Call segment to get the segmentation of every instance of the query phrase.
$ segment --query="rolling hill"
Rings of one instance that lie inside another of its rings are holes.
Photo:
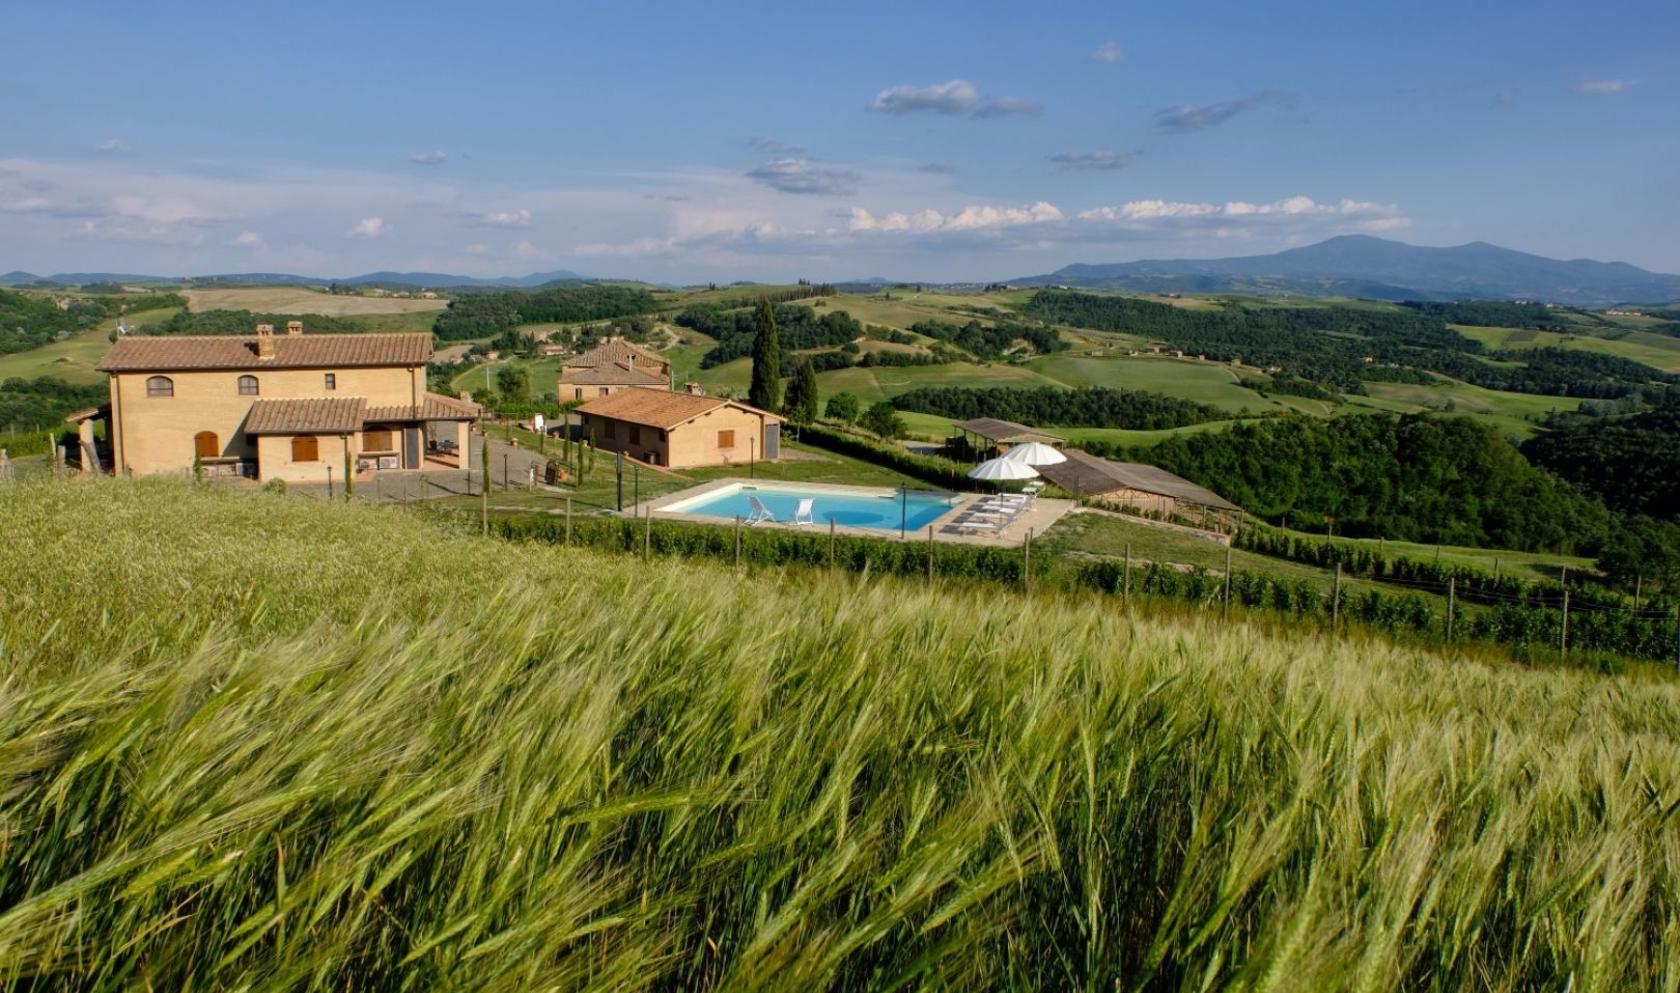
[[[1626,263],[1588,260],[1557,260],[1479,242],[1450,247],[1423,247],[1362,235],[1349,235],[1268,255],[1210,259],[1147,260],[1110,264],[1073,264],[1048,274],[1010,281],[1025,286],[1063,285],[1081,288],[1142,292],[1243,293],[1266,295],[1346,296],[1380,299],[1533,299],[1582,306],[1669,300],[1680,294],[1680,275],[1653,273]]]

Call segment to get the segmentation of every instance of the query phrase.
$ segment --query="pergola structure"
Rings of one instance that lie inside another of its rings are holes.
[[[1065,444],[1065,439],[1010,421],[993,418],[976,418],[957,423],[955,427],[962,433],[948,441],[947,447],[958,450],[959,454],[976,456],[981,460],[1001,455],[1014,445],[1036,442],[1060,448]]]

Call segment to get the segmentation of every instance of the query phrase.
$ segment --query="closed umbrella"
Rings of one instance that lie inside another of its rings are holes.
[[[1030,466],[1042,466],[1059,464],[1067,461],[1067,457],[1059,450],[1045,443],[1033,442],[1012,447],[1002,458],[1023,463]]]
[[[999,457],[981,463],[968,472],[968,477],[977,480],[1000,481],[1022,480],[1036,477],[1040,474],[1032,466],[1020,461],[1013,461],[1004,457]]]

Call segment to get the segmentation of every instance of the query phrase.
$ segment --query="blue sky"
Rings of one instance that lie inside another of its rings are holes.
[[[1067,263],[1252,254],[1360,231],[1428,245],[1482,240],[1557,257],[1617,259],[1668,272],[1680,267],[1680,3],[1236,3],[721,5],[394,4],[7,3],[0,14],[0,268],[191,273],[280,270],[332,277],[377,269],[423,269],[486,275],[559,269],[672,281],[865,277],[985,280],[1049,271]]]

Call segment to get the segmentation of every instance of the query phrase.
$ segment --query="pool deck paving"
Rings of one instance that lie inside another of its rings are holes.
[[[929,526],[933,528],[936,542],[1003,547],[1019,545],[1028,533],[1040,535],[1077,505],[1072,501],[1039,497],[1018,517],[999,532],[957,532],[953,523],[973,505],[987,498],[986,494],[952,493],[953,505],[929,525],[905,534],[903,540],[926,541]],[[829,492],[854,497],[864,494],[895,495],[899,490],[887,487],[866,487],[810,482],[791,483],[774,480],[757,480],[731,477],[718,479],[649,500],[625,509],[621,516],[636,517],[651,515],[660,518],[728,527],[730,522],[715,516],[688,513],[668,508],[698,500],[714,493],[742,485],[771,489],[789,489],[811,493]],[[899,539],[897,531],[832,524],[835,533],[887,540]],[[832,525],[824,521],[814,525],[795,525],[779,521],[767,521],[752,527],[827,533]]]

